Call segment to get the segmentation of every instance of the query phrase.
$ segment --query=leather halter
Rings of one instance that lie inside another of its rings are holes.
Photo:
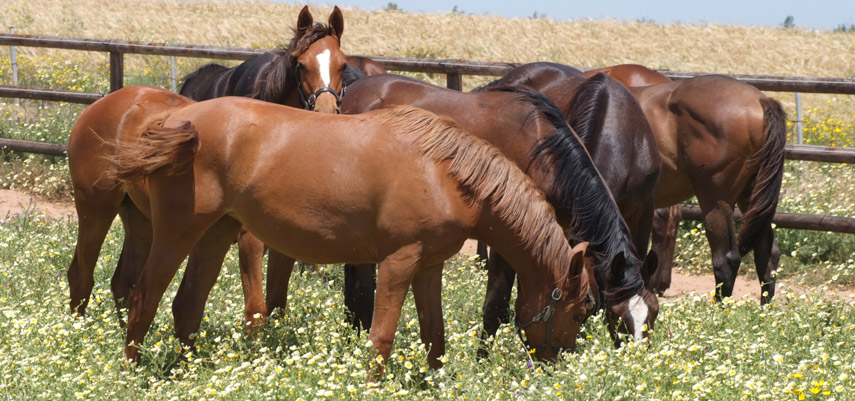
[[[562,291],[556,287],[551,294],[551,299],[548,305],[539,313],[526,323],[520,323],[517,317],[515,316],[514,321],[517,331],[518,336],[523,340],[522,334],[522,330],[535,323],[541,321],[546,323],[546,342],[542,346],[547,347],[557,354],[562,348],[552,344],[552,318],[554,315],[556,302],[562,298]]]
[[[342,82],[341,94],[337,93],[332,87],[328,86],[323,87],[307,97],[303,90],[300,69],[298,66],[296,75],[296,83],[301,102],[303,105],[305,110],[314,110],[317,97],[326,92],[333,94],[336,98],[336,106],[340,107],[344,93],[346,88]]]

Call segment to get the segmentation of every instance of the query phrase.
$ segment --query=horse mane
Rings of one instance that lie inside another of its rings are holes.
[[[297,67],[297,60],[313,43],[327,36],[336,36],[330,26],[320,23],[314,23],[301,37],[297,28],[294,29],[294,35],[287,47],[273,50],[269,52],[275,56],[270,66],[260,73],[250,97],[270,102],[279,103],[283,102],[284,95],[296,85],[296,81],[292,76]]]
[[[591,145],[594,145],[597,134],[601,131],[605,120],[605,114],[603,111],[607,109],[609,100],[608,85],[605,74],[598,73],[592,77],[587,79],[583,83],[579,85],[570,103],[570,110],[568,124],[572,127],[588,150],[591,151]]]
[[[531,167],[541,163],[549,163],[555,172],[549,195],[558,209],[563,209],[569,217],[574,237],[580,240],[589,242],[588,249],[594,252],[597,271],[608,286],[606,294],[611,300],[615,296],[619,302],[639,292],[645,285],[637,269],[625,269],[625,273],[619,277],[613,275],[609,264],[619,253],[623,253],[628,266],[640,266],[641,262],[632,242],[631,234],[614,200],[581,140],[568,125],[557,106],[541,93],[532,90],[510,86],[494,86],[487,90],[516,93],[535,107],[542,117],[554,127],[555,131],[540,141],[531,154]]]
[[[492,208],[516,235],[524,239],[525,249],[534,250],[540,264],[547,266],[560,266],[569,267],[572,253],[563,231],[556,221],[554,210],[546,200],[544,195],[526,175],[512,162],[502,155],[500,151],[482,139],[470,135],[448,117],[440,117],[430,112],[410,106],[394,106],[381,116],[381,121],[401,131],[400,135],[410,135],[413,141],[423,154],[436,162],[449,162],[449,172],[466,192],[471,202],[481,202],[490,198]],[[551,274],[559,281],[568,278],[569,271],[555,271]]]

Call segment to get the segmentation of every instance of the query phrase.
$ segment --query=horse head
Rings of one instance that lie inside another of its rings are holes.
[[[535,293],[520,292],[515,305],[516,315],[515,323],[518,330],[525,330],[524,344],[533,349],[535,357],[544,361],[554,360],[562,350],[575,350],[577,337],[582,324],[588,316],[588,310],[594,307],[590,295],[590,276],[587,272],[584,255],[589,243],[585,242],[574,247],[567,274],[556,283],[548,283],[547,287],[553,286],[551,292]],[[531,308],[530,305],[544,305],[539,307]]]
[[[295,72],[297,88],[304,108],[320,112],[331,113],[340,113],[340,105],[344,87],[342,83],[342,75],[346,65],[346,57],[340,49],[341,37],[344,27],[343,14],[336,6],[329,17],[328,25],[314,24],[312,16],[306,5],[299,14],[294,38],[289,48],[290,54],[290,69]]]
[[[645,259],[640,269],[630,269],[623,254],[619,253],[611,262],[611,276],[603,279],[610,280],[609,290],[605,290],[605,296],[611,299],[611,302],[606,302],[605,313],[609,330],[616,347],[620,346],[623,337],[629,335],[637,342],[649,336],[659,311],[658,299],[650,284],[650,277],[654,274],[658,264],[658,258],[655,252],[651,250]],[[631,282],[644,284],[637,288],[625,284]],[[641,280],[631,276],[641,274]]]

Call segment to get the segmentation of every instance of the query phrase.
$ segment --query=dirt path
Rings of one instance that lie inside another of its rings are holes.
[[[44,212],[47,217],[58,219],[63,219],[68,216],[75,217],[75,212],[73,202],[48,202],[35,200],[31,196],[16,191],[0,189],[0,218],[9,214],[21,213],[25,208],[29,207],[30,202],[35,202],[35,208]],[[672,285],[664,296],[665,300],[678,298],[690,293],[703,294],[713,291],[715,284],[713,275],[688,276],[675,272],[672,277]],[[734,290],[734,298],[739,299],[747,295],[751,299],[758,300],[760,295],[759,284],[742,276],[738,276]],[[476,253],[476,240],[467,240],[460,252],[472,255]],[[810,289],[792,285],[785,282],[787,286],[798,294],[808,293]],[[833,292],[841,297],[848,298],[853,297],[853,289]]]
[[[0,218],[10,214],[20,213],[30,207],[30,203],[34,202],[35,208],[45,213],[46,216],[56,219],[63,219],[70,215],[75,216],[74,204],[70,201],[66,202],[49,202],[36,200],[32,196],[16,191],[4,189],[0,189]]]

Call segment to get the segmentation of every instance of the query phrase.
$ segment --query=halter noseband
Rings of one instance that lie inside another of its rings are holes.
[[[305,110],[314,110],[316,99],[323,93],[332,93],[336,98],[336,106],[340,107],[344,93],[346,88],[342,82],[342,87],[341,94],[335,91],[332,87],[328,86],[323,87],[307,97],[303,90],[300,69],[297,67],[296,79],[296,83],[301,102],[303,105]]]
[[[546,323],[546,342],[542,346],[547,347],[557,354],[560,348],[552,344],[552,318],[554,315],[556,302],[562,298],[562,291],[556,287],[551,294],[551,299],[548,305],[539,313],[526,323],[520,323],[517,317],[514,318],[514,322],[516,327],[518,336],[523,340],[522,334],[522,330],[535,323],[541,321]]]

